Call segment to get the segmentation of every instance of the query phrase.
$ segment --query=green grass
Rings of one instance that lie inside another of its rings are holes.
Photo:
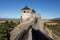
[[[16,23],[12,21],[8,22],[10,21],[7,21],[3,23],[0,23],[0,40],[10,40],[10,33],[15,26],[19,24],[19,22],[16,22]]]
[[[52,30],[52,32],[59,36],[60,36],[60,28],[54,27],[47,27]]]
[[[53,34],[54,33],[60,37],[60,26],[56,26],[48,25],[45,23],[44,22],[44,26],[51,30],[52,30]],[[53,21],[56,22],[59,24],[60,24],[60,21]]]

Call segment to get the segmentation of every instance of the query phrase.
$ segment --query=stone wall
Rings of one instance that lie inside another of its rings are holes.
[[[40,16],[34,16],[36,17],[31,17],[29,21],[24,22],[18,25],[11,31],[10,36],[11,34],[10,40],[14,40],[18,35],[20,33],[24,30],[29,28],[30,25],[33,25],[33,29],[34,27],[37,31],[37,29],[43,31],[43,24],[41,19]],[[31,30],[29,33],[30,38],[31,38],[30,33],[31,35]],[[34,22],[37,21],[37,23]],[[36,21],[36,19],[37,19],[37,20]],[[29,37],[28,36],[28,38],[29,38]]]
[[[28,29],[29,26],[34,24],[34,20],[31,19],[31,20],[24,23],[22,23],[18,25],[11,31],[10,35],[10,37],[11,35],[10,40],[14,40],[18,35],[19,33],[26,29]]]

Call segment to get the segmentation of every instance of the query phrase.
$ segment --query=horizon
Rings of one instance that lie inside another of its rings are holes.
[[[19,18],[0,18],[1,19],[21,19]],[[50,18],[51,19],[59,19],[60,21],[60,18]],[[40,19],[48,19],[49,21],[49,18],[42,18]]]
[[[47,19],[60,18],[60,0],[37,0],[39,1],[35,0],[29,0],[31,1],[27,0],[0,0],[0,18],[19,18],[20,20],[20,15],[21,17],[22,13],[21,9],[26,6],[28,6],[28,7],[33,9],[37,12],[36,13],[41,15],[42,19]]]

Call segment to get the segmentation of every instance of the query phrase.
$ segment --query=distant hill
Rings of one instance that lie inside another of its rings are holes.
[[[53,20],[60,20],[60,18],[52,18],[54,19],[50,19]]]
[[[0,20],[20,20],[17,18],[0,18]]]
[[[56,20],[60,20],[60,18],[53,18]]]

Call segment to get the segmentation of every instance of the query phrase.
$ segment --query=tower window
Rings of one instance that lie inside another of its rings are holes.
[[[26,13],[26,11],[23,12]]]

